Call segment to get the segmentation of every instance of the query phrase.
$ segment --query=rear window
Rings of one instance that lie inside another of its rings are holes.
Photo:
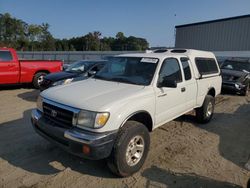
[[[216,59],[208,58],[210,59],[206,58],[196,58],[195,61],[196,61],[196,65],[200,74],[205,75],[216,73],[218,73],[219,72],[217,64],[215,60]]]
[[[13,59],[11,54],[10,51],[0,51],[0,61],[11,61]]]

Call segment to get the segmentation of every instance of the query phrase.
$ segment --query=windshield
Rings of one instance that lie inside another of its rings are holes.
[[[80,62],[76,62],[71,65],[68,66],[70,67],[67,67],[65,71],[68,72],[78,72],[82,73],[80,72],[85,72],[93,65],[94,65],[95,62],[79,61]]]
[[[149,85],[151,82],[154,75],[154,73],[158,63],[158,59],[154,58],[129,57],[114,57],[109,59],[109,63],[105,64],[104,68],[95,75],[94,78],[98,79],[102,79],[104,80],[121,82],[139,85]]]
[[[241,62],[231,61],[227,61],[223,63],[221,67],[221,69],[233,70],[246,72],[250,72],[250,63],[246,62]]]

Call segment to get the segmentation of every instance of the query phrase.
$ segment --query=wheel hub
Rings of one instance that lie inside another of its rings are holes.
[[[126,152],[126,161],[129,166],[133,166],[137,164],[141,159],[143,155],[144,151],[144,145],[145,147],[144,140],[141,136],[136,136],[132,138],[129,143]]]
[[[213,107],[212,102],[208,102],[210,103],[208,104],[207,109],[206,116],[209,117],[211,116],[213,111]]]
[[[40,84],[42,83],[44,79],[44,75],[42,75],[38,77],[38,82],[37,80],[38,85],[42,85]]]

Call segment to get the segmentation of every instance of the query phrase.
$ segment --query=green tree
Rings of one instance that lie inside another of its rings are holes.
[[[26,46],[27,46],[28,42],[27,33],[27,26],[29,25],[21,20],[14,18],[12,18],[10,14],[6,13],[4,14],[0,14],[0,44],[6,46],[17,48],[22,48]]]
[[[61,40],[58,39],[55,41],[56,51],[63,51],[62,43]]]
[[[149,45],[147,41],[145,39],[141,38],[133,37],[135,36],[131,36],[127,38],[127,50],[132,51],[142,51],[147,49]]]
[[[95,32],[91,32],[84,36],[84,38],[86,41],[86,51],[96,51],[100,50],[101,34],[99,31],[93,31]]]
[[[51,51],[55,50],[55,40],[51,34],[48,29],[49,29],[49,24],[47,23],[42,23],[41,28],[42,33],[41,36],[42,50]]]
[[[75,51],[75,49],[73,45],[71,44],[70,43],[69,50],[71,51]]]
[[[123,32],[119,32],[116,34],[116,38],[113,44],[112,49],[113,50],[118,51],[122,51],[127,50],[127,46],[128,46],[127,42],[127,38],[124,34]]]
[[[126,38],[123,32],[118,32],[116,35],[116,39],[121,40],[125,40]]]
[[[42,27],[39,25],[32,24],[28,26],[28,34],[30,42],[31,50],[33,51],[35,47],[35,43],[36,44],[34,41],[42,42],[40,41],[41,39],[42,31]]]
[[[148,43],[146,39],[132,36],[126,37],[123,32],[118,32],[115,37],[102,37],[101,31],[94,31],[87,34],[79,37],[75,37],[68,39],[55,39],[49,31],[50,27],[48,23],[44,23],[40,25],[34,24],[28,24],[22,20],[11,17],[11,15],[7,13],[3,14],[0,14],[0,45],[3,46],[12,47],[18,50],[59,50],[59,51],[63,50],[68,51],[68,50],[87,51],[96,51],[103,50],[107,51],[112,50],[144,50],[148,47]]]

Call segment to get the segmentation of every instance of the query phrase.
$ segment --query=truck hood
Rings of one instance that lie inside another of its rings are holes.
[[[46,90],[41,93],[41,96],[45,98],[61,104],[81,109],[85,109],[87,110],[94,111],[109,110],[109,107],[113,105],[120,105],[129,98],[144,95],[145,86],[135,85],[116,82],[107,81],[95,79],[89,79],[65,85],[54,87]]]
[[[233,70],[222,69],[222,76],[223,82],[237,82],[242,80],[248,73],[243,72],[239,71]]]
[[[79,76],[79,73],[75,73],[67,72],[63,71],[63,72],[52,73],[47,75],[45,78],[47,80],[49,80],[53,82],[69,78],[73,78]]]

